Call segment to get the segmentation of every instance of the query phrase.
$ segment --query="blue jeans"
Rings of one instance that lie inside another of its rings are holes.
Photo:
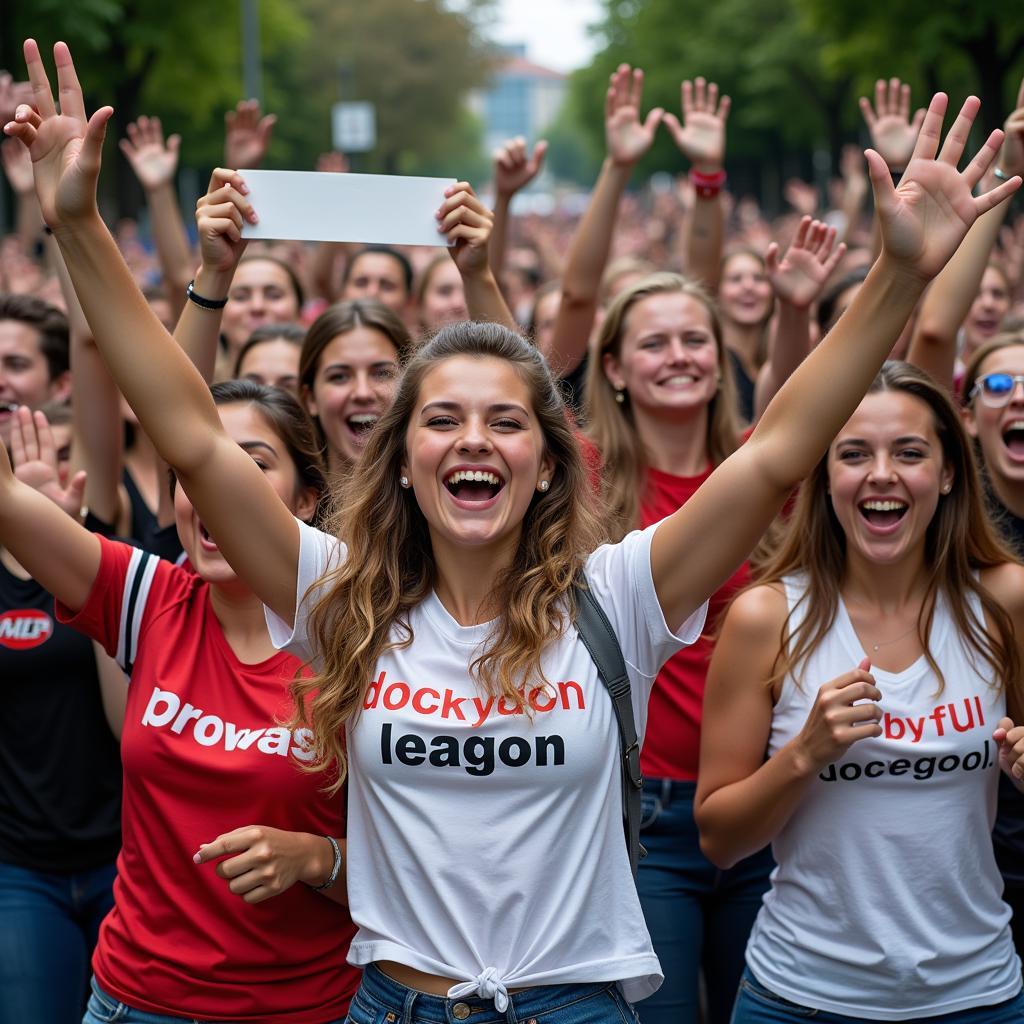
[[[92,982],[92,992],[81,1024],[158,1024],[181,1024],[186,1021],[195,1024],[203,1024],[197,1018],[185,1018],[155,1014],[135,1009],[119,1001],[114,997],[105,992],[93,977]],[[344,1024],[344,1019],[332,1021],[330,1024]]]
[[[520,1024],[534,1024],[541,1018],[544,1024],[640,1024],[636,1014],[614,982],[568,984],[534,987],[510,994],[508,1009],[502,1012],[497,1010],[493,1000],[477,998],[452,999],[423,993],[400,984],[386,975],[373,964],[364,969],[362,982],[351,1003],[346,1024]]]
[[[861,1019],[805,1007],[789,1001],[767,990],[746,970],[742,977],[731,1024],[797,1024],[809,1020],[822,1024],[865,1024]],[[900,1024],[1021,1024],[1024,1020],[1024,991],[1012,999],[998,1004],[906,1021]]]
[[[0,862],[0,1024],[78,1024],[87,994],[91,957],[101,921],[113,905],[112,886],[116,871],[114,864],[73,874],[42,872]]]
[[[639,1004],[644,1024],[696,1024],[699,1018],[699,983],[702,970],[707,994],[707,1024],[728,1024],[744,964],[746,944],[763,897],[769,887],[768,878],[774,864],[768,847],[726,871],[718,870],[701,852],[693,811],[696,783],[648,778],[642,796],[641,841],[649,853],[640,863],[637,885],[646,921],[666,979],[660,989]]]

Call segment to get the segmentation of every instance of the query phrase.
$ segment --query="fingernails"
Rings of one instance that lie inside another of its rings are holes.
[[[198,852],[193,855],[193,862],[198,865],[202,862],[201,852]]]
[[[259,220],[258,216],[254,210],[250,210],[248,220],[253,224],[257,224]]]
[[[244,182],[240,182],[238,187],[240,192],[244,195],[248,195],[250,191],[249,187]]]

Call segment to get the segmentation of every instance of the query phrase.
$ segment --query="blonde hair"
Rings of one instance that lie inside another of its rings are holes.
[[[1016,560],[997,537],[985,510],[980,482],[960,415],[945,392],[923,372],[906,363],[891,361],[885,363],[866,394],[887,392],[909,394],[930,407],[946,465],[953,469],[953,488],[942,497],[925,535],[926,590],[916,631],[928,663],[939,681],[939,694],[944,687],[944,677],[927,644],[939,593],[945,596],[959,635],[990,669],[1000,691],[1018,684],[1021,666],[1012,621],[1003,607],[979,582],[976,572]],[[800,686],[800,671],[832,627],[838,611],[839,585],[845,573],[846,538],[831,503],[828,487],[828,454],[803,484],[778,550],[756,574],[751,586],[781,582],[787,575],[802,574],[808,582],[798,606],[804,609],[803,622],[790,634],[788,616],[769,685],[792,673]],[[985,617],[976,615],[968,598],[972,593],[980,599]],[[993,623],[993,631],[987,629],[984,617]]]
[[[628,314],[641,300],[657,294],[678,293],[695,299],[707,310],[715,342],[721,382],[707,409],[706,447],[711,464],[716,467],[738,448],[739,432],[736,415],[737,399],[730,361],[725,350],[720,322],[714,302],[700,285],[674,273],[660,272],[648,276],[620,293],[608,310],[590,354],[585,390],[587,428],[603,459],[602,487],[611,523],[612,537],[619,539],[637,526],[646,477],[647,456],[636,428],[629,396],[624,392],[621,404],[603,368],[605,354],[620,358]]]
[[[410,646],[414,638],[410,622],[410,611],[427,597],[437,580],[428,526],[411,490],[400,487],[401,466],[406,453],[406,433],[426,374],[452,357],[491,358],[510,364],[526,384],[554,469],[547,492],[536,492],[523,519],[519,541],[510,565],[500,573],[492,593],[493,605],[500,610],[483,651],[468,668],[486,691],[522,706],[521,684],[534,680],[545,685],[540,657],[574,617],[571,587],[581,575],[587,556],[605,539],[587,471],[561,399],[541,354],[521,336],[495,323],[458,322],[444,327],[411,358],[392,405],[374,427],[331,525],[348,548],[345,562],[319,582],[320,596],[310,612],[309,629],[320,670],[312,677],[295,679],[291,687],[295,708],[292,725],[311,727],[315,772],[338,766],[329,790],[338,791],[347,772],[343,727],[359,713],[378,659],[389,650]]]

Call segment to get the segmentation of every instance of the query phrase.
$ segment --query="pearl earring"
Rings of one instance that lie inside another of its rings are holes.
[[[623,404],[625,399],[625,391],[624,387],[620,387],[616,389],[615,396],[616,403]]]
[[[946,483],[941,489],[941,493],[944,495],[948,495],[951,490],[951,485]]]
[[[403,488],[409,488],[409,480],[407,476],[403,475],[400,478],[400,483]]]
[[[538,485],[540,491],[545,492],[549,489],[549,481],[545,480],[541,480]]]

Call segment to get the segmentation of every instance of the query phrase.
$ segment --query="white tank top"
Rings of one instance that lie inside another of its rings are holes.
[[[924,656],[900,674],[872,669],[882,696],[883,736],[859,741],[815,778],[800,805],[772,844],[777,866],[747,947],[747,963],[758,981],[776,994],[805,1006],[865,1020],[905,1020],[998,1003],[1014,997],[1021,989],[1021,966],[1014,949],[991,840],[998,778],[997,751],[991,735],[1007,704],[990,684],[983,665],[962,642],[945,602],[939,598],[929,646],[946,679],[942,692]],[[768,752],[773,755],[800,732],[821,684],[855,668],[865,655],[841,599],[834,625],[800,672],[800,687],[787,675],[774,710]],[[788,578],[784,585],[791,613],[804,591],[801,578]],[[805,604],[790,619],[791,636],[804,615]],[[970,597],[976,614],[982,616],[980,600]]]

